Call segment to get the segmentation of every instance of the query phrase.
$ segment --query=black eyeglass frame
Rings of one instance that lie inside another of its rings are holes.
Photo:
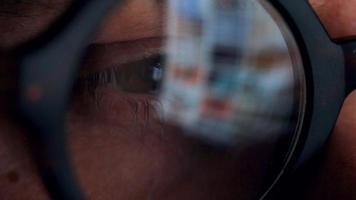
[[[81,57],[97,26],[113,5],[120,2],[119,0],[77,0],[67,11],[51,28],[36,39],[18,48],[15,52],[20,72],[17,101],[19,111],[22,115],[21,120],[29,129],[29,135],[32,139],[34,148],[34,154],[44,182],[52,199],[84,199],[73,175],[67,154],[64,127],[65,112]],[[345,98],[356,86],[356,40],[335,41],[330,38],[320,21],[306,0],[293,1],[287,0],[268,0],[282,16],[292,33],[297,43],[303,62],[306,79],[306,107],[300,133],[295,137],[284,165],[272,186],[260,198],[272,198],[275,190],[289,175],[310,160],[321,150],[333,128]],[[35,88],[41,92],[40,99],[33,101],[28,94]]]

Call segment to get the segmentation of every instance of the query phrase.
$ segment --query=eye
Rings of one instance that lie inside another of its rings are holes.
[[[163,67],[162,60],[163,60],[161,56],[155,56],[153,57],[147,58],[137,61],[121,65],[94,72],[89,73],[81,77],[78,82],[82,86],[90,90],[103,86],[106,87],[112,87],[121,90],[125,92],[133,93],[150,94],[156,94],[160,87],[162,79],[163,73]]]
[[[121,66],[118,70],[118,76],[119,76],[116,80],[119,87],[123,90],[127,92],[140,93],[157,93],[161,83],[163,70],[162,65],[162,59],[159,55],[159,57],[150,58],[139,61]]]

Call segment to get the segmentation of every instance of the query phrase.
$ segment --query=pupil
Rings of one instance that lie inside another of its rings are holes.
[[[150,92],[154,93],[158,92],[158,90],[160,87],[162,81],[163,75],[163,73],[160,62],[159,62],[150,67],[149,66],[148,80],[151,81],[151,90]]]

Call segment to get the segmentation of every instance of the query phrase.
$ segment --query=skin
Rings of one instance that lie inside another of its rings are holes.
[[[98,88],[98,95],[103,97],[98,107],[94,106],[95,102],[79,95],[73,102],[68,116],[69,124],[69,143],[75,168],[86,195],[90,199],[231,199],[235,198],[242,199],[254,198],[255,191],[262,183],[257,181],[265,174],[259,174],[260,168],[267,161],[247,158],[253,158],[263,153],[269,155],[260,143],[260,149],[253,148],[253,153],[238,152],[241,156],[228,152],[211,151],[180,135],[178,130],[171,127],[164,127],[169,134],[162,136],[161,129],[154,117],[144,118],[145,114],[145,103],[147,96],[141,95],[128,95],[105,88]],[[130,0],[122,7],[113,11],[101,27],[84,67],[83,73],[108,65],[120,64],[159,53],[163,38],[164,25],[162,19],[165,5],[152,0]],[[356,128],[356,93],[354,92],[346,100],[334,131],[327,146],[324,159],[306,186],[305,198],[314,199],[347,199],[356,198],[355,188],[356,182],[356,136],[354,132]],[[0,117],[0,196],[4,199],[48,199],[30,156],[27,139],[20,128],[4,112]],[[0,36],[0,44],[2,48],[11,48],[36,35],[48,25],[68,4],[67,0],[52,1],[50,8],[33,5],[26,5],[26,17],[0,16],[0,27],[8,27]],[[356,17],[352,11],[356,9],[356,1],[322,0],[310,1],[330,34],[336,38],[356,34],[356,26],[351,25]],[[131,108],[130,99],[138,101],[137,124],[132,125],[133,115],[129,113]],[[121,55],[115,58],[109,54]]]

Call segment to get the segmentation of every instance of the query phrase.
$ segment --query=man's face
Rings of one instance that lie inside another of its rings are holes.
[[[140,89],[141,93],[132,93],[113,89],[105,86],[96,88],[94,93],[87,94],[85,87],[75,94],[68,115],[68,139],[74,167],[86,196],[91,199],[210,199],[230,199],[238,195],[244,199],[251,196],[253,190],[257,189],[264,175],[259,168],[265,165],[253,158],[264,151],[252,151],[251,155],[214,151],[192,139],[185,137],[175,128],[161,125],[156,115],[153,103],[155,97],[149,93],[151,88],[140,88],[140,84],[147,83],[143,81],[129,83],[126,90]],[[103,71],[110,65],[129,71],[130,63],[138,62],[143,59],[154,60],[163,54],[163,44],[165,40],[165,18],[167,6],[165,1],[149,0],[128,0],[119,8],[114,10],[102,25],[96,38],[92,43],[80,72],[82,76]],[[47,199],[46,194],[33,165],[26,145],[28,141],[15,126],[4,115],[1,119],[1,129],[5,130],[1,136],[1,170],[0,195],[6,199]],[[67,7],[68,1],[46,1],[41,4],[27,3],[3,6],[14,13],[0,17],[0,22],[5,24],[5,32],[0,36],[3,47],[12,47],[36,35]],[[131,73],[132,78],[137,75]]]
[[[267,158],[272,152],[266,151],[263,144],[259,144],[247,150],[218,151],[208,148],[197,141],[181,134],[176,127],[162,126],[155,111],[154,98],[148,91],[152,88],[140,87],[146,82],[135,82],[127,86],[128,90],[146,91],[141,93],[130,93],[114,90],[108,87],[96,87],[94,94],[88,94],[82,90],[74,97],[67,115],[68,121],[68,141],[74,167],[86,196],[90,199],[244,199],[255,198],[264,183],[263,178],[268,175],[262,169],[268,164],[268,160],[259,158]],[[143,59],[155,62],[163,53],[165,39],[167,2],[163,0],[127,0],[119,8],[114,9],[101,26],[96,38],[90,45],[89,51],[83,63],[80,74],[84,77],[88,74],[104,71],[109,66],[127,67]],[[17,125],[4,114],[0,114],[0,196],[4,199],[49,199],[32,162],[28,148],[29,141]],[[0,47],[11,48],[35,36],[47,27],[59,14],[63,12],[70,2],[66,0],[54,0],[35,3],[24,1],[20,3],[5,3],[0,6],[0,25],[3,29],[0,33]],[[325,21],[328,26],[333,26],[333,22]],[[322,2],[312,1],[316,6]],[[342,33],[334,33],[339,37]]]

